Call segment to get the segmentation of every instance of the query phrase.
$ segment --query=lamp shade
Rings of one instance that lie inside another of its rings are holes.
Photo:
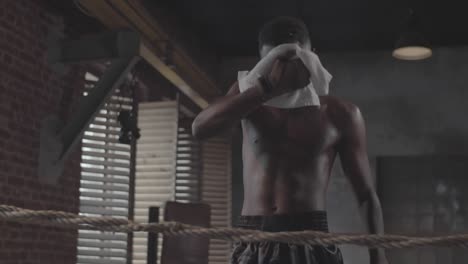
[[[395,48],[392,55],[397,59],[406,60],[420,60],[428,58],[432,56],[432,50],[430,47],[429,43],[421,31],[421,28],[419,22],[411,10],[411,14],[405,28],[400,35],[396,43],[395,44]]]

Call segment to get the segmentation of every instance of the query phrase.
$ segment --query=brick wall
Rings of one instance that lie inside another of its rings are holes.
[[[66,170],[55,186],[40,183],[37,176],[40,121],[50,114],[56,114],[64,118],[68,116],[83,85],[83,71],[77,66],[68,69],[68,73],[59,75],[50,69],[47,62],[47,37],[52,28],[63,28],[63,19],[51,13],[41,0],[0,0],[0,203],[35,209],[43,209],[62,210],[77,213],[79,206],[79,166],[80,156],[78,152],[72,155],[66,165]],[[58,229],[7,223],[0,223],[0,264],[27,264],[31,263],[66,264],[76,263],[76,232]]]

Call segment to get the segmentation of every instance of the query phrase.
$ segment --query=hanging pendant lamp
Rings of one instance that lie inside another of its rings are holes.
[[[432,50],[430,47],[429,43],[421,31],[421,27],[418,20],[413,11],[410,8],[410,15],[405,27],[395,45],[395,48],[392,55],[397,59],[406,60],[422,60],[428,58],[432,56]]]

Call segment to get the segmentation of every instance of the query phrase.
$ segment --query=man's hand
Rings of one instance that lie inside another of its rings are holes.
[[[282,59],[279,59],[274,62],[271,72],[268,74],[267,78],[271,85],[272,90],[266,97],[271,98],[300,89],[306,87],[310,81],[310,76],[309,72],[303,63],[299,58],[286,58]]]
[[[240,85],[241,92],[254,86],[258,85],[258,77],[266,78],[271,71],[274,63],[278,60],[283,60],[291,57],[296,55],[300,48],[298,44],[290,43],[286,44],[279,45],[270,50],[255,66],[242,81]]]

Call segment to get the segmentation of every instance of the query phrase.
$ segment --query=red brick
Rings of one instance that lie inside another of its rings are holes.
[[[42,4],[46,1],[14,0],[16,1],[0,1],[0,168],[0,202],[35,209],[53,209],[77,212],[79,204],[79,155],[70,156],[76,161],[68,162],[66,171],[61,178],[57,186],[49,186],[39,182],[37,174],[40,125],[43,118],[51,114],[66,116],[70,113],[71,109],[82,89],[82,70],[78,65],[66,76],[57,75],[50,68],[46,61],[47,47],[47,33],[50,27],[60,27],[63,19],[52,13]],[[76,264],[76,232],[64,230],[9,223],[0,223],[0,263],[21,263]],[[72,96],[62,103],[62,91],[70,92]],[[43,240],[44,235],[48,240]]]

